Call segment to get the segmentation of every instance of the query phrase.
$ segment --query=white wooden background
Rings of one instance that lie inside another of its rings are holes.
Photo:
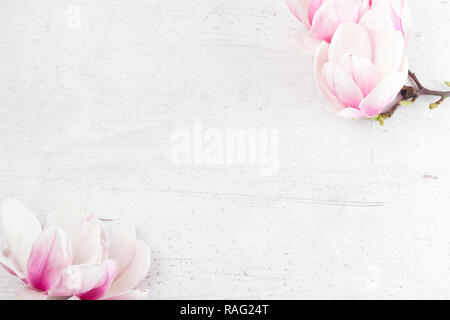
[[[283,0],[59,0],[0,0],[0,198],[15,196],[41,216],[68,198],[100,216],[133,220],[138,225],[139,237],[147,241],[152,253],[151,273],[141,286],[151,288],[151,299],[251,298],[450,298],[450,102],[433,112],[426,107],[432,100],[422,99],[414,106],[402,109],[383,127],[373,122],[340,119],[325,111],[312,80],[311,58],[299,54],[292,37],[303,28],[290,14]],[[171,133],[181,126],[189,127],[192,121],[201,121],[206,127],[280,129],[280,169],[277,175],[263,176],[254,168],[246,166],[175,166],[171,160]],[[443,88],[443,80],[450,80],[450,2],[446,0],[412,0],[416,25],[408,50],[411,65],[426,85]],[[0,298],[12,298],[20,283],[0,271]],[[74,10],[79,10],[80,20],[72,21]]]

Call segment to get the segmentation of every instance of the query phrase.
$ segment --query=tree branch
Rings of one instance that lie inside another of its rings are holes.
[[[391,118],[401,105],[408,106],[414,103],[421,96],[436,96],[441,98],[429,106],[430,109],[435,109],[441,104],[448,98],[450,97],[450,91],[443,91],[431,90],[424,87],[417,77],[413,72],[409,70],[408,74],[411,80],[412,80],[416,87],[408,86],[404,86],[400,92],[400,95],[395,102],[395,106],[388,112],[382,113],[374,118],[372,119],[379,121],[383,125],[386,118]]]

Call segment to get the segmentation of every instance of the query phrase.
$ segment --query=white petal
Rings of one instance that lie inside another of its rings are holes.
[[[71,238],[72,242],[76,237],[80,231],[83,225],[87,219],[87,215],[77,206],[69,202],[66,202],[48,214],[46,218],[45,228],[49,227],[54,226],[61,228]]]
[[[369,36],[366,30],[363,26],[353,23],[343,23],[338,27],[330,44],[329,53],[329,61],[337,63],[341,60],[342,56],[350,54],[352,55],[361,57],[371,61],[372,59],[372,48]]]
[[[41,227],[38,219],[30,212],[31,211],[18,201],[12,198],[4,201],[2,205],[2,222],[5,233],[8,246],[12,255],[16,260],[21,270],[26,271],[27,269],[27,263],[34,243],[41,232]]]
[[[1,255],[0,253],[0,264],[6,271],[22,280],[26,278],[24,274],[13,257],[12,256],[9,250],[10,249],[6,249]]]
[[[150,263],[150,254],[148,246],[142,240],[137,240],[135,253],[130,263],[126,269],[113,283],[111,287],[106,296],[106,297],[110,297],[135,288],[143,278],[144,278],[148,271]]]
[[[75,237],[73,244],[74,256],[74,264],[94,264],[101,263],[100,259],[102,250],[103,250],[101,236],[101,228],[96,220],[92,220],[83,224],[79,232]]]
[[[66,202],[50,213],[47,216],[45,227],[46,228],[53,226],[61,228],[70,237],[72,245],[74,257],[74,264],[90,264],[101,263],[105,259],[101,260],[103,253],[104,246],[102,242],[103,231],[99,220],[95,219],[92,215],[89,216],[77,206],[69,202]]]
[[[389,75],[399,70],[404,54],[404,46],[405,48],[403,33],[395,30],[387,15],[378,10],[370,10],[363,18],[359,24],[364,25],[369,35],[371,41],[371,45],[373,49],[372,54],[372,60],[377,70],[378,83],[380,82]]]
[[[126,269],[130,262],[133,256],[135,251],[136,241],[136,234],[135,225],[128,223],[124,224],[112,223],[107,225],[109,232],[109,241],[110,241],[108,254],[108,258],[113,259],[118,263],[119,267],[119,276]]]

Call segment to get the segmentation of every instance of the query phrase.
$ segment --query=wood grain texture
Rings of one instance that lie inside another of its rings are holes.
[[[151,273],[141,286],[151,288],[151,299],[248,298],[450,298],[450,104],[431,112],[427,107],[432,100],[425,98],[413,106],[401,109],[382,127],[373,122],[340,119],[327,112],[312,80],[311,58],[300,54],[292,37],[303,28],[290,14],[282,0],[97,0],[93,1],[0,0],[0,198],[15,196],[41,216],[67,199],[105,217],[130,219],[138,225],[139,237],[148,242],[152,252]],[[225,129],[232,127],[280,130],[279,147],[280,169],[277,175],[263,176],[252,166],[177,166],[171,162],[171,134],[179,127],[189,127],[194,120],[206,126]],[[414,10],[415,28],[408,50],[410,64],[427,86],[438,88],[450,77],[450,2],[446,0],[411,0]],[[20,284],[0,270],[0,299],[13,298]],[[73,7],[80,10],[79,26],[73,23]],[[0,245],[5,246],[2,234]]]

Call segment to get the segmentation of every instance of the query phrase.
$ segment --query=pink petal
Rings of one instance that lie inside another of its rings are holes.
[[[341,23],[348,22],[358,22],[360,15],[361,5],[358,0],[328,0],[316,11],[311,27],[311,32],[316,38],[330,42],[338,27]]]
[[[79,298],[85,300],[96,300],[102,298],[110,286],[117,274],[118,268],[116,263],[112,260],[106,260],[103,264],[89,265],[76,265],[70,266],[62,270],[60,278],[57,285],[51,290],[51,296],[63,296],[67,297],[76,295]]]
[[[343,67],[337,65],[335,73],[335,82],[336,94],[339,99],[347,106],[351,106],[352,107],[357,108],[364,97],[361,91],[358,86],[354,82],[352,77],[347,73]]]
[[[371,9],[372,4],[372,0],[362,0],[362,2],[361,13],[363,14],[369,10]]]
[[[329,61],[337,63],[341,61],[342,56],[351,54],[351,55],[360,57],[372,61],[372,47],[369,36],[366,30],[363,26],[351,23],[343,23],[338,28],[330,45],[329,52]]]
[[[93,265],[72,265],[65,268],[61,272],[60,277],[57,284],[53,287],[49,294],[52,296],[56,296],[67,297],[79,294],[84,293],[94,288],[98,282],[102,279],[105,272],[105,266],[98,264]]]
[[[344,105],[336,98],[333,92],[331,92],[327,84],[322,76],[322,71],[328,60],[329,50],[329,43],[323,42],[319,47],[315,56],[314,63],[314,78],[317,86],[322,95],[325,97],[328,102],[327,108],[335,112],[337,112],[344,109]]]
[[[42,232],[41,234],[35,242],[32,249],[28,263],[27,274],[28,282],[33,288],[44,291],[50,290],[58,281],[61,271],[72,263],[72,255],[70,241],[62,229],[51,227]]]
[[[371,117],[379,114],[380,113],[393,102],[395,98],[399,93],[402,88],[406,83],[407,79],[407,72],[398,72],[389,76],[382,81],[377,86],[361,103],[359,108],[369,116]]]
[[[108,260],[103,264],[104,270],[103,276],[91,290],[82,294],[77,295],[80,299],[85,300],[97,300],[102,298],[110,288],[110,287],[116,276],[118,272],[118,267],[116,263],[112,260]]]
[[[105,299],[106,300],[144,300],[147,298],[148,294],[148,290],[131,290],[122,293]]]
[[[26,271],[28,261],[33,244],[41,232],[41,227],[39,222],[35,216],[23,205],[15,199],[6,199],[2,205],[2,223],[9,249],[12,255],[17,262],[19,268],[22,272]]]
[[[361,90],[365,98],[374,88],[377,84],[377,71],[375,67],[369,60],[356,56],[348,55],[344,55],[341,59],[340,63],[344,68],[352,77],[354,81]]]
[[[386,22],[386,15],[380,11],[375,9],[368,12],[361,20],[360,24],[366,28],[370,38],[373,50],[372,54],[373,58],[371,60],[374,64],[377,70],[378,78],[379,82],[391,74],[398,71],[404,55],[404,40],[403,35],[400,31],[396,31],[391,24]]]
[[[296,36],[297,43],[300,45],[300,48],[302,52],[308,54],[312,56],[314,56],[315,53],[320,45],[322,41],[319,40],[315,38],[308,32],[304,32],[297,35]]]
[[[326,0],[311,0],[309,4],[308,13],[308,19],[310,23],[311,25],[313,21],[313,19],[317,11],[322,5]]]
[[[391,19],[393,24],[395,28],[395,29],[403,32],[402,27],[402,22],[400,16],[397,15],[394,10],[391,10]]]
[[[310,25],[308,17],[308,12],[309,4],[310,0],[286,0],[288,6],[291,12],[309,29]]]
[[[136,249],[133,257],[129,265],[123,272],[113,283],[110,289],[107,294],[107,298],[135,288],[143,278],[144,278],[148,271],[150,263],[150,254],[148,246],[142,240],[136,240]]]
[[[119,271],[118,275],[121,275],[124,270],[126,269],[133,257],[135,251],[136,241],[136,235],[135,226],[132,224],[116,224],[112,223],[108,225],[109,230],[110,242],[108,256],[110,259],[114,259],[119,265]]]
[[[412,23],[412,15],[411,8],[408,0],[373,0],[373,8],[380,10],[387,14],[390,18],[393,25],[394,25],[395,29],[401,31],[403,35],[405,40],[405,44],[407,43],[411,31]]]

